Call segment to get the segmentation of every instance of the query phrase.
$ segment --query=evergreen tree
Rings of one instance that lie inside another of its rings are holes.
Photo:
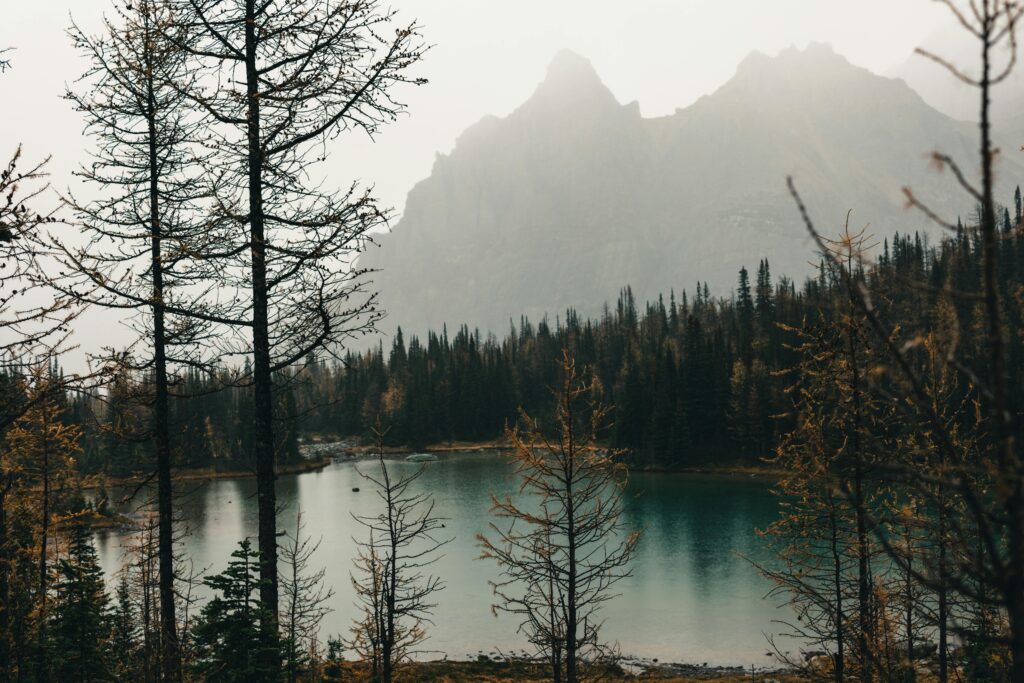
[[[122,573],[115,594],[115,602],[111,616],[112,627],[111,646],[114,680],[138,680],[143,674],[142,658],[139,645],[142,639],[142,631],[138,625],[140,616],[133,601],[127,577]]]
[[[266,642],[261,630],[261,604],[259,600],[259,556],[248,539],[244,539],[233,553],[227,567],[222,573],[207,577],[203,582],[217,594],[203,607],[193,630],[194,659],[192,666],[194,675],[203,680],[231,683],[248,683],[255,681],[270,680],[271,672],[265,665],[266,657],[261,657],[261,650],[272,645]]]
[[[113,624],[102,571],[91,538],[91,532],[85,525],[77,524],[71,527],[67,556],[57,563],[54,604],[49,623],[49,665],[55,680],[82,683],[116,680],[112,648]]]

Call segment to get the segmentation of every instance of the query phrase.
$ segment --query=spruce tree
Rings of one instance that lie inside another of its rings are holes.
[[[192,666],[194,675],[203,680],[231,683],[246,683],[268,679],[272,673],[266,666],[267,658],[263,650],[274,646],[276,639],[266,637],[260,626],[262,609],[258,592],[260,584],[258,552],[253,549],[249,540],[245,538],[233,553],[227,567],[222,573],[205,578],[204,583],[217,594],[202,609],[193,631],[194,660]]]
[[[115,680],[111,647],[112,619],[102,571],[91,538],[91,532],[85,525],[77,524],[71,527],[67,557],[60,560],[57,565],[55,589],[55,603],[49,623],[49,659],[53,680],[86,683]]]

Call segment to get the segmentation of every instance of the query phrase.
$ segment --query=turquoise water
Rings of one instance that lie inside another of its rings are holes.
[[[631,476],[625,508],[627,525],[643,532],[633,564],[633,576],[618,585],[619,596],[605,607],[604,639],[617,643],[625,654],[671,661],[767,666],[765,634],[778,629],[773,620],[782,617],[774,602],[763,598],[770,587],[745,558],[767,562],[765,543],[754,534],[773,520],[778,506],[765,481],[743,477],[637,473]],[[437,514],[447,518],[446,531],[455,538],[433,569],[448,585],[439,596],[427,649],[456,658],[515,649],[524,645],[512,617],[490,615],[492,597],[487,581],[496,575],[493,563],[477,560],[476,533],[487,531],[491,493],[501,496],[514,489],[509,462],[498,453],[442,454],[416,483],[436,495]],[[296,511],[301,509],[308,534],[323,541],[313,564],[324,567],[336,592],[322,635],[346,633],[355,615],[349,574],[356,548],[351,538],[364,535],[352,516],[376,513],[378,500],[353,463],[337,463],[320,472],[281,477],[277,487],[283,507],[280,526],[294,529]],[[222,571],[239,538],[256,533],[255,481],[251,478],[214,480],[204,484],[184,483],[183,517],[191,530],[186,546],[196,567]],[[121,564],[125,537],[117,531],[103,531],[96,538],[103,567],[112,574]],[[403,461],[393,461],[395,469],[420,467]],[[357,465],[371,469],[372,461]]]

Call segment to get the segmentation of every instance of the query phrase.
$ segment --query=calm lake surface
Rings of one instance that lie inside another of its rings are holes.
[[[633,564],[634,576],[618,585],[621,595],[605,607],[604,639],[619,643],[623,654],[696,663],[764,666],[770,664],[764,634],[780,630],[773,621],[783,615],[772,600],[763,598],[770,587],[744,557],[768,562],[764,541],[754,533],[774,520],[778,506],[765,481],[745,477],[635,473],[631,477],[625,509],[627,525],[643,532]],[[497,573],[494,563],[477,560],[476,534],[487,531],[491,492],[501,496],[515,488],[510,464],[501,453],[440,454],[417,483],[436,495],[436,508],[454,539],[433,569],[448,585],[440,595],[427,648],[457,659],[522,647],[513,617],[491,615],[492,595],[487,581]],[[327,579],[336,592],[321,635],[347,633],[356,613],[349,575],[355,550],[352,538],[365,536],[351,514],[375,514],[379,500],[355,467],[371,470],[373,461],[336,463],[320,472],[281,477],[278,483],[279,500],[285,507],[278,525],[292,531],[300,508],[310,537],[323,539],[313,565],[326,567]],[[186,546],[197,568],[221,572],[240,538],[256,535],[255,478],[179,483],[187,493],[182,510],[192,532]],[[115,531],[99,531],[96,544],[105,570],[112,574],[121,566],[126,534]],[[421,466],[401,461],[388,461],[397,471]]]

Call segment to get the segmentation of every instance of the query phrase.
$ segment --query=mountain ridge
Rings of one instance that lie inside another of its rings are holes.
[[[768,257],[774,272],[800,278],[809,273],[814,254],[785,186],[785,177],[793,175],[823,233],[836,233],[849,208],[857,224],[870,223],[879,241],[891,233],[928,229],[925,217],[903,211],[902,186],[909,184],[939,211],[961,213],[969,210],[967,199],[953,200],[950,179],[928,171],[927,154],[940,148],[962,159],[972,159],[971,127],[934,110],[902,80],[881,77],[854,65],[826,45],[814,43],[802,51],[791,47],[774,57],[753,53],[741,62],[734,76],[712,93],[666,117],[643,118],[636,103],[620,104],[584,57],[562,50],[533,94],[506,117],[485,117],[462,133],[450,154],[437,156],[431,175],[411,189],[402,219],[362,261],[375,269],[388,324],[418,333],[463,322],[494,332],[522,315],[558,314],[570,307],[591,315],[628,284],[642,299],[707,280],[719,295],[731,291],[738,268]],[[1014,180],[1024,172],[1019,163],[1006,163]]]

